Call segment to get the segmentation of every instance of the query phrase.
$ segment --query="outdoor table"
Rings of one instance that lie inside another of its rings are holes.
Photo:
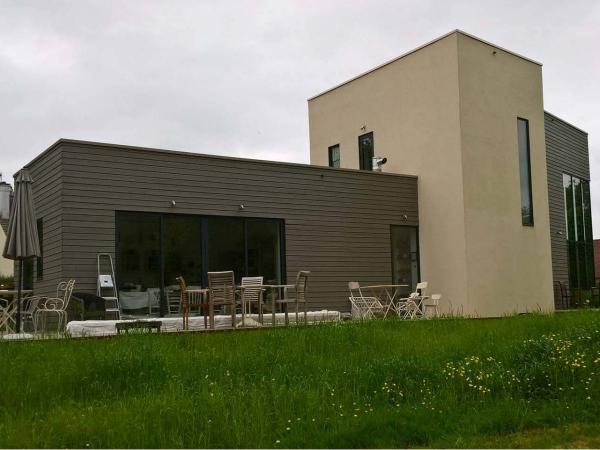
[[[386,308],[384,313],[384,317],[386,317],[390,310],[395,307],[395,303],[399,297],[401,288],[408,288],[410,285],[403,284],[399,284],[395,285],[392,284],[388,285],[379,285],[361,286],[361,290],[365,289],[374,291],[374,295],[381,301],[386,301]]]

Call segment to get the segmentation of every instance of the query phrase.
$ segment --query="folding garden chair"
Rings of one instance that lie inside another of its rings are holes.
[[[373,318],[377,315],[383,316],[385,313],[385,308],[377,297],[365,297],[361,290],[359,282],[349,282],[348,285],[350,293],[349,301],[351,302],[352,317],[359,319],[369,319]]]

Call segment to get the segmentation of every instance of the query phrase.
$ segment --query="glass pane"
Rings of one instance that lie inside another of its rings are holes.
[[[248,241],[247,245],[248,253],[248,276],[264,276],[264,284],[281,284],[281,268],[280,229],[280,224],[279,220],[249,219],[246,221]]]
[[[374,155],[374,146],[373,133],[369,133],[359,137],[359,168],[362,170],[372,170],[372,159]]]
[[[118,253],[117,277],[120,305],[125,312],[136,314],[159,314],[160,280],[160,216],[156,214],[134,213],[118,213],[117,247]]]
[[[585,242],[593,242],[592,218],[591,215],[590,190],[589,183],[590,182],[582,180],[583,211],[584,224]]]
[[[578,269],[577,256],[577,249],[575,241],[568,241],[568,254],[569,276],[569,285],[572,290],[579,287]]]
[[[207,219],[208,227],[208,271],[226,271],[233,270],[235,275],[237,284],[246,273],[245,262],[244,227],[243,219],[237,218],[215,217],[211,217]]]
[[[337,145],[329,147],[328,152],[329,150],[329,165],[330,167],[339,168],[340,166],[340,149],[339,145]]]
[[[577,178],[573,176],[573,191],[574,195],[575,217],[575,229],[576,233],[575,235],[577,241],[584,241],[584,231],[583,208],[583,199],[581,181]]]
[[[409,286],[405,291],[414,291],[418,281],[419,259],[418,248],[417,231],[417,227],[401,226],[392,226],[391,231],[393,284],[404,284]]]
[[[164,280],[166,287],[171,288],[177,288],[176,278],[182,274],[188,286],[202,286],[202,223],[199,217],[179,215],[175,216],[169,215],[164,217],[163,227],[165,275]]]
[[[578,258],[579,283],[580,289],[586,289],[589,285],[589,281],[587,278],[588,273],[587,272],[587,263],[585,243],[581,242],[577,242]]]
[[[565,206],[565,214],[566,228],[567,234],[566,238],[570,240],[575,240],[576,236],[575,231],[575,226],[573,202],[572,176],[563,173],[564,202]]]
[[[594,254],[594,250],[593,241],[585,244],[586,252],[586,267],[588,286],[586,287],[590,288],[595,285],[595,277]]]
[[[533,225],[533,210],[531,189],[530,166],[530,157],[528,123],[528,121],[524,119],[518,119],[518,141],[519,161],[520,179],[521,205],[522,225]]]

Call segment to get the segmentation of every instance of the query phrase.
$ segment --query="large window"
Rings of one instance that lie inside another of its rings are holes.
[[[374,154],[374,141],[373,134],[374,133],[370,132],[359,137],[359,170],[372,170],[372,162]]]
[[[529,123],[527,119],[517,118],[518,147],[520,182],[521,204],[521,216],[523,225],[533,226],[533,212],[532,191],[531,176],[530,153],[529,128]]]
[[[339,143],[335,145],[328,148],[328,157],[329,167],[339,168],[340,166],[340,148]]]
[[[391,226],[392,267],[392,278],[393,284],[407,285],[406,291],[413,292],[419,280],[419,260],[418,237],[417,227],[409,226]]]
[[[563,179],[565,214],[566,236],[568,252],[569,276],[569,282],[571,289],[587,290],[594,285],[595,280],[594,265],[593,242],[590,199],[589,181],[578,178],[567,174],[563,174]]]
[[[117,269],[116,275],[121,307],[126,314],[136,315],[173,313],[178,303],[170,301],[177,296],[176,276],[183,275],[188,286],[207,286],[207,271],[233,270],[238,284],[243,276],[263,276],[266,284],[279,284],[283,282],[282,221],[277,219],[247,218],[128,212],[117,212],[117,237],[116,241]]]

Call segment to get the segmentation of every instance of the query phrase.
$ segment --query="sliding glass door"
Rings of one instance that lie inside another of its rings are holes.
[[[158,314],[160,306],[161,272],[161,232],[161,217],[157,214],[119,213],[117,219],[118,273],[117,278],[118,282],[120,305],[125,314]]]
[[[283,265],[282,221],[277,219],[247,218],[128,212],[116,212],[116,275],[122,309],[126,315],[160,315],[178,313],[178,290],[176,278],[182,274],[188,286],[207,286],[207,271],[233,270],[238,284],[243,276],[264,276],[265,283],[278,284],[283,283]]]

